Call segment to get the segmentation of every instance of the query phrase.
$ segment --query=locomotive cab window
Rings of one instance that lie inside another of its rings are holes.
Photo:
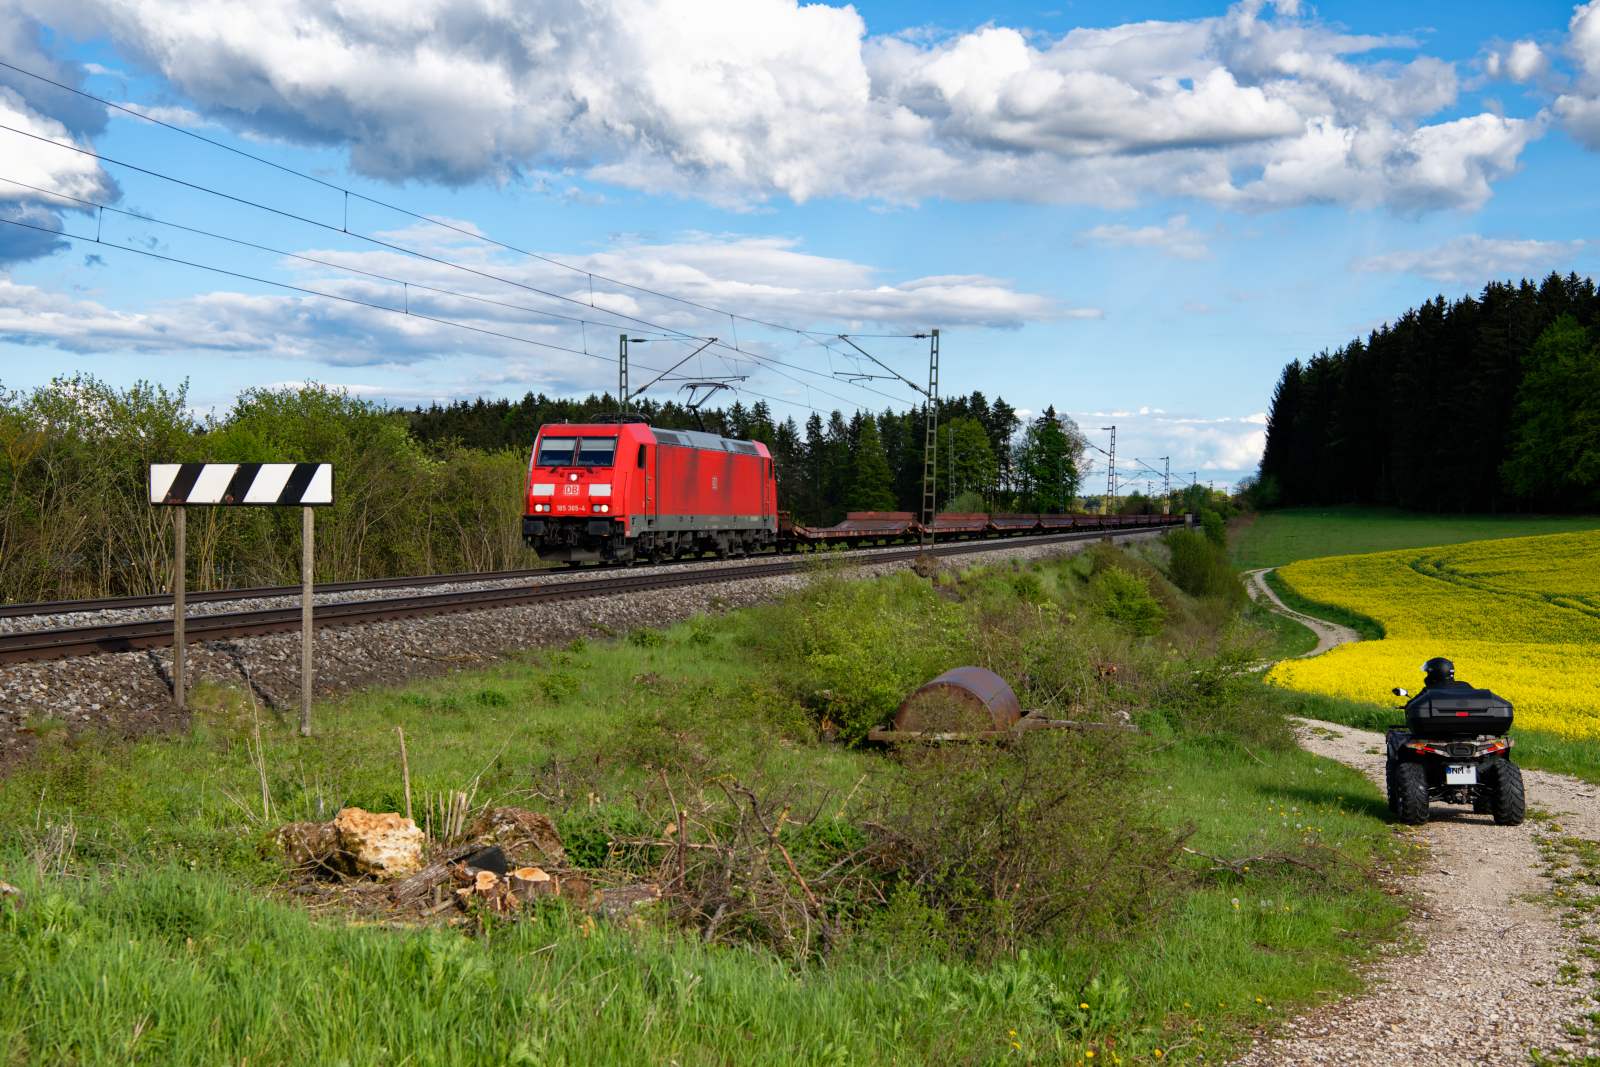
[[[592,467],[609,467],[613,466],[617,441],[616,437],[582,437],[579,442],[577,465]]]
[[[576,439],[571,437],[553,437],[541,439],[538,450],[536,466],[570,466],[573,462]]]
[[[637,468],[641,470],[646,469],[646,445],[640,444],[638,448],[637,457]]]

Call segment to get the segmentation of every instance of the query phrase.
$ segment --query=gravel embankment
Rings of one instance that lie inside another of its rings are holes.
[[[1532,898],[1552,891],[1541,849],[1566,836],[1600,840],[1600,804],[1595,787],[1569,776],[1524,770],[1528,807],[1558,816],[1553,820],[1532,819],[1518,827],[1495,826],[1489,815],[1474,815],[1469,808],[1435,804],[1427,826],[1396,828],[1400,841],[1426,845],[1426,861],[1416,873],[1397,880],[1418,901],[1408,932],[1420,945],[1420,951],[1389,953],[1369,970],[1375,992],[1331,1003],[1292,1020],[1234,1062],[1240,1067],[1308,1067],[1333,1064],[1412,1064],[1445,1067],[1470,1064],[1528,1064],[1535,1049],[1549,1062],[1591,1062],[1596,1050],[1584,1018],[1597,1009],[1590,950],[1581,923]],[[1383,788],[1384,736],[1328,723],[1307,722],[1297,730],[1304,748],[1361,770]],[[1563,900],[1596,894],[1594,887],[1565,885]]]
[[[743,560],[712,562],[700,560],[650,566],[631,570],[618,567],[552,568],[545,574],[505,579],[468,581],[351,590],[313,594],[314,604],[350,602],[465,591],[620,578],[643,573],[672,573],[690,570],[725,569],[735,571],[752,563],[773,562],[797,557],[770,554]],[[149,621],[171,618],[170,606],[67,612],[0,618],[0,633]],[[300,606],[299,592],[290,595],[219,601],[189,601],[186,605],[186,617]],[[858,550],[861,557],[867,558],[884,553],[904,551],[910,546],[901,545]]]
[[[316,699],[330,700],[352,690],[449,672],[488,662],[509,651],[564,645],[575,637],[604,638],[608,630],[620,636],[638,627],[665,627],[701,613],[726,611],[767,601],[801,587],[809,579],[799,574],[740,580],[735,576],[741,564],[729,562],[730,580],[685,587],[316,630],[314,648]],[[187,721],[170,700],[170,648],[47,661],[0,665],[0,762],[12,761],[33,751],[29,717],[59,718],[70,732],[97,730],[127,736],[186,727]],[[300,633],[291,632],[188,646],[190,678],[237,686],[247,679],[265,704],[292,709],[298,702]],[[940,558],[942,568],[1077,554],[1092,541],[1027,545]],[[869,555],[857,573],[864,578],[909,568],[909,561],[873,565]],[[297,604],[297,598],[207,606],[227,610]],[[1161,530],[1117,536],[1118,544],[1157,537]],[[556,579],[615,576],[622,572],[610,570],[589,575],[557,574]],[[402,590],[373,591],[384,597],[407,595]],[[89,618],[110,623],[109,612],[92,614]],[[329,598],[366,596],[364,591]]]

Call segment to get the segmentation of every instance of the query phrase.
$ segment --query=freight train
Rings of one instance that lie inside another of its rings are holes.
[[[522,532],[525,543],[543,560],[577,565],[587,562],[629,564],[711,554],[721,558],[821,546],[879,544],[920,540],[925,534],[938,541],[1066,531],[1076,528],[1118,530],[1124,528],[1184,524],[1185,516],[1000,515],[943,513],[928,530],[909,512],[856,512],[834,527],[821,529],[796,526],[778,509],[773,457],[764,442],[733,440],[708,432],[653,429],[643,417],[623,415],[583,424],[551,424],[542,426],[530,457]]]

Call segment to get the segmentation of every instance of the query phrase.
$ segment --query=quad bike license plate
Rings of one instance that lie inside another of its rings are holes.
[[[1469,765],[1446,765],[1446,784],[1453,785],[1477,785],[1477,767]]]

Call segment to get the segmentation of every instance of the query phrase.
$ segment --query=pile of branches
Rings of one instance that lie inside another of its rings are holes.
[[[758,942],[798,958],[827,953],[840,944],[843,927],[869,903],[885,903],[874,861],[882,846],[824,814],[830,798],[812,802],[809,812],[797,815],[794,788],[768,796],[728,775],[701,786],[686,776],[676,787],[663,770],[658,789],[635,794],[639,813],[655,830],[647,834],[616,833],[610,842],[613,861],[638,871],[649,869],[672,918],[698,929],[705,940]]]

